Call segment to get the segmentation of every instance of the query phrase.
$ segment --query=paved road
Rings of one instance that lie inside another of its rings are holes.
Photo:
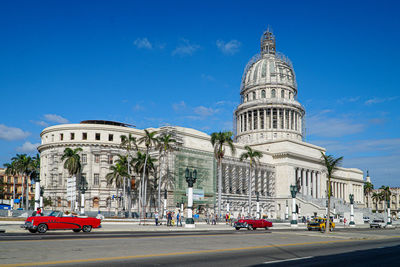
[[[375,230],[364,229],[358,230],[347,230],[343,229],[327,236],[318,232],[298,231],[246,231],[198,232],[160,233],[136,232],[84,233],[74,234],[67,232],[55,232],[43,235],[35,234],[28,234],[0,235],[0,264],[27,265],[43,265],[47,264],[70,265],[89,265],[104,266],[126,264],[150,266],[158,265],[191,266],[228,266],[249,266],[267,263],[276,264],[288,264],[288,260],[296,264],[313,265],[320,265],[325,262],[346,265],[353,262],[357,265],[362,263],[367,264],[384,261],[386,263],[393,262],[397,265],[400,249],[400,230],[395,229]],[[23,240],[7,240],[7,238],[20,238]],[[391,247],[384,250],[380,247]]]

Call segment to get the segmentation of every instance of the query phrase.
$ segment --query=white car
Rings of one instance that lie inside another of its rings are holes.
[[[370,224],[370,228],[386,228],[386,224],[384,220],[380,219],[374,219]]]
[[[364,223],[369,223],[370,222],[370,218],[368,216],[364,216],[363,219]]]

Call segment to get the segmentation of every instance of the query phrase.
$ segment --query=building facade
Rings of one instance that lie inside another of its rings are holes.
[[[5,174],[5,169],[0,168],[0,183],[3,189],[0,193],[0,199],[10,200],[6,202],[11,204],[11,200],[14,199],[14,208],[23,207],[20,205],[25,205],[25,202],[21,203],[22,193],[22,188],[24,188],[24,199],[26,196],[26,180],[22,176],[18,175],[13,176]],[[33,185],[29,179],[28,181],[28,192],[29,200],[34,199],[35,191],[34,183]]]
[[[276,51],[275,36],[267,30],[261,38],[261,51],[247,64],[243,76],[240,91],[241,102],[234,112],[235,146],[237,152],[233,155],[228,148],[222,163],[222,201],[224,209],[236,215],[247,212],[248,195],[249,163],[239,161],[240,154],[245,151],[244,146],[248,145],[264,154],[252,177],[252,210],[255,211],[256,195],[259,196],[261,212],[269,217],[276,218],[287,218],[291,208],[290,185],[298,185],[299,193],[297,197],[302,215],[322,215],[325,211],[325,203],[327,188],[326,172],[321,159],[321,153],[326,153],[324,148],[304,142],[304,123],[305,109],[297,100],[298,90],[293,66],[289,59]],[[41,154],[41,177],[45,190],[45,196],[51,198],[58,208],[68,208],[66,197],[66,180],[69,175],[63,167],[61,157],[66,147],[81,147],[82,174],[90,185],[86,195],[86,210],[114,211],[117,207],[118,194],[114,185],[107,185],[105,177],[119,154],[127,155],[120,145],[121,136],[130,134],[140,139],[145,132],[121,123],[98,121],[86,121],[78,124],[65,124],[45,128],[41,134],[41,144],[38,149]],[[171,209],[186,201],[187,186],[184,175],[185,168],[190,166],[198,170],[198,180],[193,188],[196,194],[194,201],[197,212],[203,214],[213,212],[217,201],[217,166],[208,134],[189,128],[169,126],[147,130],[172,134],[178,142],[177,149],[168,155],[168,164],[162,165],[161,176],[165,182],[161,187],[168,190],[167,208]],[[356,203],[363,204],[363,172],[358,169],[348,168],[340,168],[335,172],[332,184],[334,198],[344,202],[349,202],[349,194],[354,194]],[[154,211],[156,207],[155,192],[149,191],[147,207]],[[133,210],[137,211],[137,201],[133,191]],[[158,158],[158,151],[152,151],[152,156]]]

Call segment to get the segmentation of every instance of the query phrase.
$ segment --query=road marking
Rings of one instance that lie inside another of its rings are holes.
[[[161,257],[166,256],[177,256],[186,255],[201,254],[210,253],[227,252],[259,249],[284,247],[305,245],[324,244],[359,241],[361,240],[337,240],[333,241],[319,241],[311,242],[293,243],[274,245],[255,246],[238,248],[216,249],[208,250],[190,251],[174,252],[170,253],[150,254],[130,256],[107,257],[103,258],[80,259],[59,261],[37,262],[9,264],[1,265],[5,267],[23,266],[44,265],[67,264],[75,263],[96,262],[106,261],[123,260],[135,259],[144,258]]]
[[[171,235],[159,236],[149,236],[145,237],[141,236],[121,237],[95,238],[97,237],[89,238],[67,238],[45,239],[39,239],[25,240],[27,239],[21,240],[0,240],[0,243],[7,242],[39,242],[48,241],[46,242],[53,241],[64,241],[91,240],[101,240],[122,239],[130,239],[134,238],[139,239],[157,239],[162,238],[160,239],[169,238],[180,238],[191,237],[189,238],[198,237],[204,237],[225,236],[230,236],[232,235],[224,234],[213,234],[201,235],[195,234],[197,235],[175,235],[169,236]],[[265,233],[261,233],[257,234],[251,234],[252,236],[255,235],[265,235]],[[34,237],[33,235],[32,238]],[[238,236],[233,236],[236,237]]]
[[[303,257],[288,259],[278,260],[266,262],[262,263],[264,264],[270,264],[284,262],[291,261],[295,261],[300,260],[313,258],[313,256],[309,256],[307,257]]]

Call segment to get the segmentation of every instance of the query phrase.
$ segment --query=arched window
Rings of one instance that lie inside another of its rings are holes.
[[[281,98],[284,98],[284,94],[285,94],[283,89],[282,91],[281,89]]]
[[[249,98],[247,93],[246,98],[246,102],[248,102]]]
[[[292,99],[292,94],[293,93],[289,92],[289,99]]]
[[[93,200],[93,208],[99,208],[99,198],[98,197],[94,197]]]
[[[256,98],[256,92],[252,92],[254,93],[251,95],[253,95],[252,98],[254,101]]]
[[[271,98],[275,98],[276,96],[276,91],[277,90],[273,89],[271,91]]]
[[[266,94],[265,90],[262,90],[261,92],[261,96],[262,98],[266,98]]]
[[[111,208],[111,202],[112,204],[111,200],[111,197],[108,197],[106,201],[107,208]]]

